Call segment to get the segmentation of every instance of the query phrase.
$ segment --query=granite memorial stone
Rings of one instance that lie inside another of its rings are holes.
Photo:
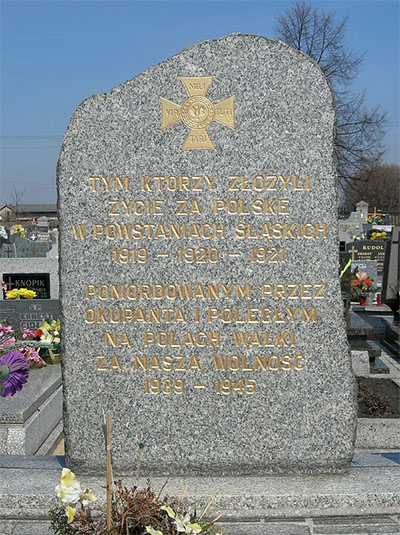
[[[104,94],[92,95],[77,108],[65,135],[58,164],[64,401],[67,465],[92,473],[104,466],[103,413],[112,415],[114,469],[120,472],[135,472],[139,442],[144,444],[141,474],[213,475],[344,472],[352,457],[355,432],[354,381],[346,335],[337,269],[338,263],[336,176],[332,155],[335,118],[333,95],[325,78],[314,60],[282,43],[257,36],[237,34],[197,44]]]

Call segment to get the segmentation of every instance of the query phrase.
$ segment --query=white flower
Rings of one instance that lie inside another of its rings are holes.
[[[79,483],[75,478],[75,474],[70,470],[66,468],[63,468],[61,478],[61,483],[55,489],[56,495],[60,498],[63,503],[75,503],[79,501],[82,491],[81,487]]]
[[[172,508],[166,506],[162,506],[161,509],[166,511],[169,516],[174,519],[174,521],[176,528],[179,533],[183,533],[191,535],[191,534],[195,535],[201,533],[202,528],[199,524],[195,523],[194,524],[190,523],[190,517],[189,513],[184,516],[174,512]]]

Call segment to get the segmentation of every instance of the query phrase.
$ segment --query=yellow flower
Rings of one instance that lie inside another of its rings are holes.
[[[21,231],[20,236],[21,238],[25,238],[26,236],[26,232],[25,231]]]
[[[34,299],[32,298],[36,297],[36,292],[35,292],[32,290],[26,290],[26,291],[24,295],[25,298],[28,299]]]
[[[86,489],[85,493],[82,496],[82,504],[84,505],[88,505],[89,502],[95,502],[97,501],[97,497],[93,494],[91,489]]]
[[[151,535],[163,535],[162,531],[156,530],[150,526],[145,526],[146,532],[150,534]]]
[[[176,514],[171,507],[166,506],[162,506],[161,509],[162,510],[166,511],[171,518],[175,518]]]
[[[201,533],[202,529],[200,525],[196,523],[190,524],[192,523],[189,523],[185,525],[186,530],[186,534],[193,534],[195,535]]]
[[[62,471],[61,479],[61,483],[67,486],[70,486],[74,484],[76,480],[76,476],[75,475],[71,470],[67,468],[63,468]]]
[[[48,331],[51,330],[51,325],[45,320],[44,319],[42,323],[39,327],[39,329],[43,331],[46,330]]]
[[[66,514],[68,518],[68,524],[72,523],[73,520],[76,512],[76,508],[72,507],[73,506],[68,505],[66,512]]]
[[[55,488],[56,495],[60,498],[63,503],[75,503],[79,501],[82,490],[79,482],[75,480],[75,474],[70,470],[66,468],[63,468],[61,478],[61,484]]]
[[[60,320],[52,320],[51,324],[50,326],[51,330],[55,331],[59,331],[61,327],[60,326]],[[54,333],[57,334],[59,333]]]
[[[18,299],[19,297],[19,290],[17,289],[13,289],[7,293],[6,299]]]

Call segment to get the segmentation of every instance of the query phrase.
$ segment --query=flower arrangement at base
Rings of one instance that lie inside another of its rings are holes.
[[[367,239],[367,237],[366,233],[362,232],[361,233],[357,235],[353,235],[352,238],[353,241],[363,241]]]
[[[3,397],[13,396],[18,391],[22,390],[22,385],[27,382],[29,375],[29,365],[27,359],[18,351],[12,351],[7,353],[0,358],[0,396]]]
[[[112,492],[111,511],[111,529],[107,528],[106,508],[100,505],[90,489],[83,491],[80,484],[71,470],[64,468],[61,477],[61,483],[56,488],[56,493],[63,504],[52,509],[49,514],[51,528],[56,535],[177,535],[181,534],[194,535],[219,535],[215,526],[216,519],[210,522],[187,512],[183,504],[183,496],[180,500],[166,496],[160,498],[161,491],[157,496],[152,490],[148,479],[146,487],[141,489],[137,486],[130,488],[124,487],[121,481],[116,481]]]
[[[33,332],[28,329],[24,329],[20,331],[15,332],[12,326],[8,325],[8,326],[0,323],[0,357],[12,351],[18,351],[27,361],[30,368],[41,368],[47,365],[46,364],[39,354],[41,344],[34,340],[35,336]]]
[[[6,292],[6,299],[14,299],[18,300],[23,299],[32,299],[36,297],[36,292],[33,291],[26,288],[15,288],[11,290]]]
[[[356,302],[365,299],[366,293],[372,293],[376,292],[376,288],[372,284],[374,280],[368,277],[366,272],[360,272],[357,266],[353,272],[352,271],[350,285],[351,283],[350,291],[350,295],[351,301]]]
[[[387,238],[387,233],[384,231],[382,231],[376,230],[372,232],[369,239],[374,240],[386,240]]]
[[[24,228],[21,224],[15,224],[17,225],[13,225],[10,230],[11,235],[14,235],[21,238],[25,238],[26,236],[26,232]]]
[[[49,363],[56,363],[60,362],[61,354],[61,347],[60,320],[52,320],[52,321],[45,319],[39,327],[34,333],[34,336],[42,342],[41,356]]]

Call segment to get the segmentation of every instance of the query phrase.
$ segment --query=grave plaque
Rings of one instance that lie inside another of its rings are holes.
[[[0,301],[0,321],[9,325],[11,324],[15,329],[28,329],[35,331],[40,325],[44,319],[51,320],[60,318],[60,304],[59,300],[49,299],[37,299],[29,300],[24,299],[20,300],[6,300]]]
[[[386,246],[386,242],[379,240],[363,240],[361,241],[351,242],[346,245],[346,251],[350,253],[351,257],[354,262],[377,261],[377,273],[382,278]]]
[[[5,274],[3,275],[3,279],[7,286],[7,290],[24,288],[35,291],[37,299],[50,299],[50,273],[35,273],[31,274],[21,273],[17,273]],[[5,300],[5,294],[3,289],[3,297]]]
[[[94,472],[104,465],[103,412],[112,416],[114,468],[118,471],[136,471],[138,444],[144,442],[141,473],[213,475],[340,472],[346,469],[352,457],[355,428],[354,384],[345,330],[338,274],[336,175],[332,157],[335,116],[332,93],[316,62],[280,42],[254,36],[237,34],[195,45],[106,93],[86,99],[73,115],[65,136],[58,164],[63,341],[64,419],[68,466]]]

